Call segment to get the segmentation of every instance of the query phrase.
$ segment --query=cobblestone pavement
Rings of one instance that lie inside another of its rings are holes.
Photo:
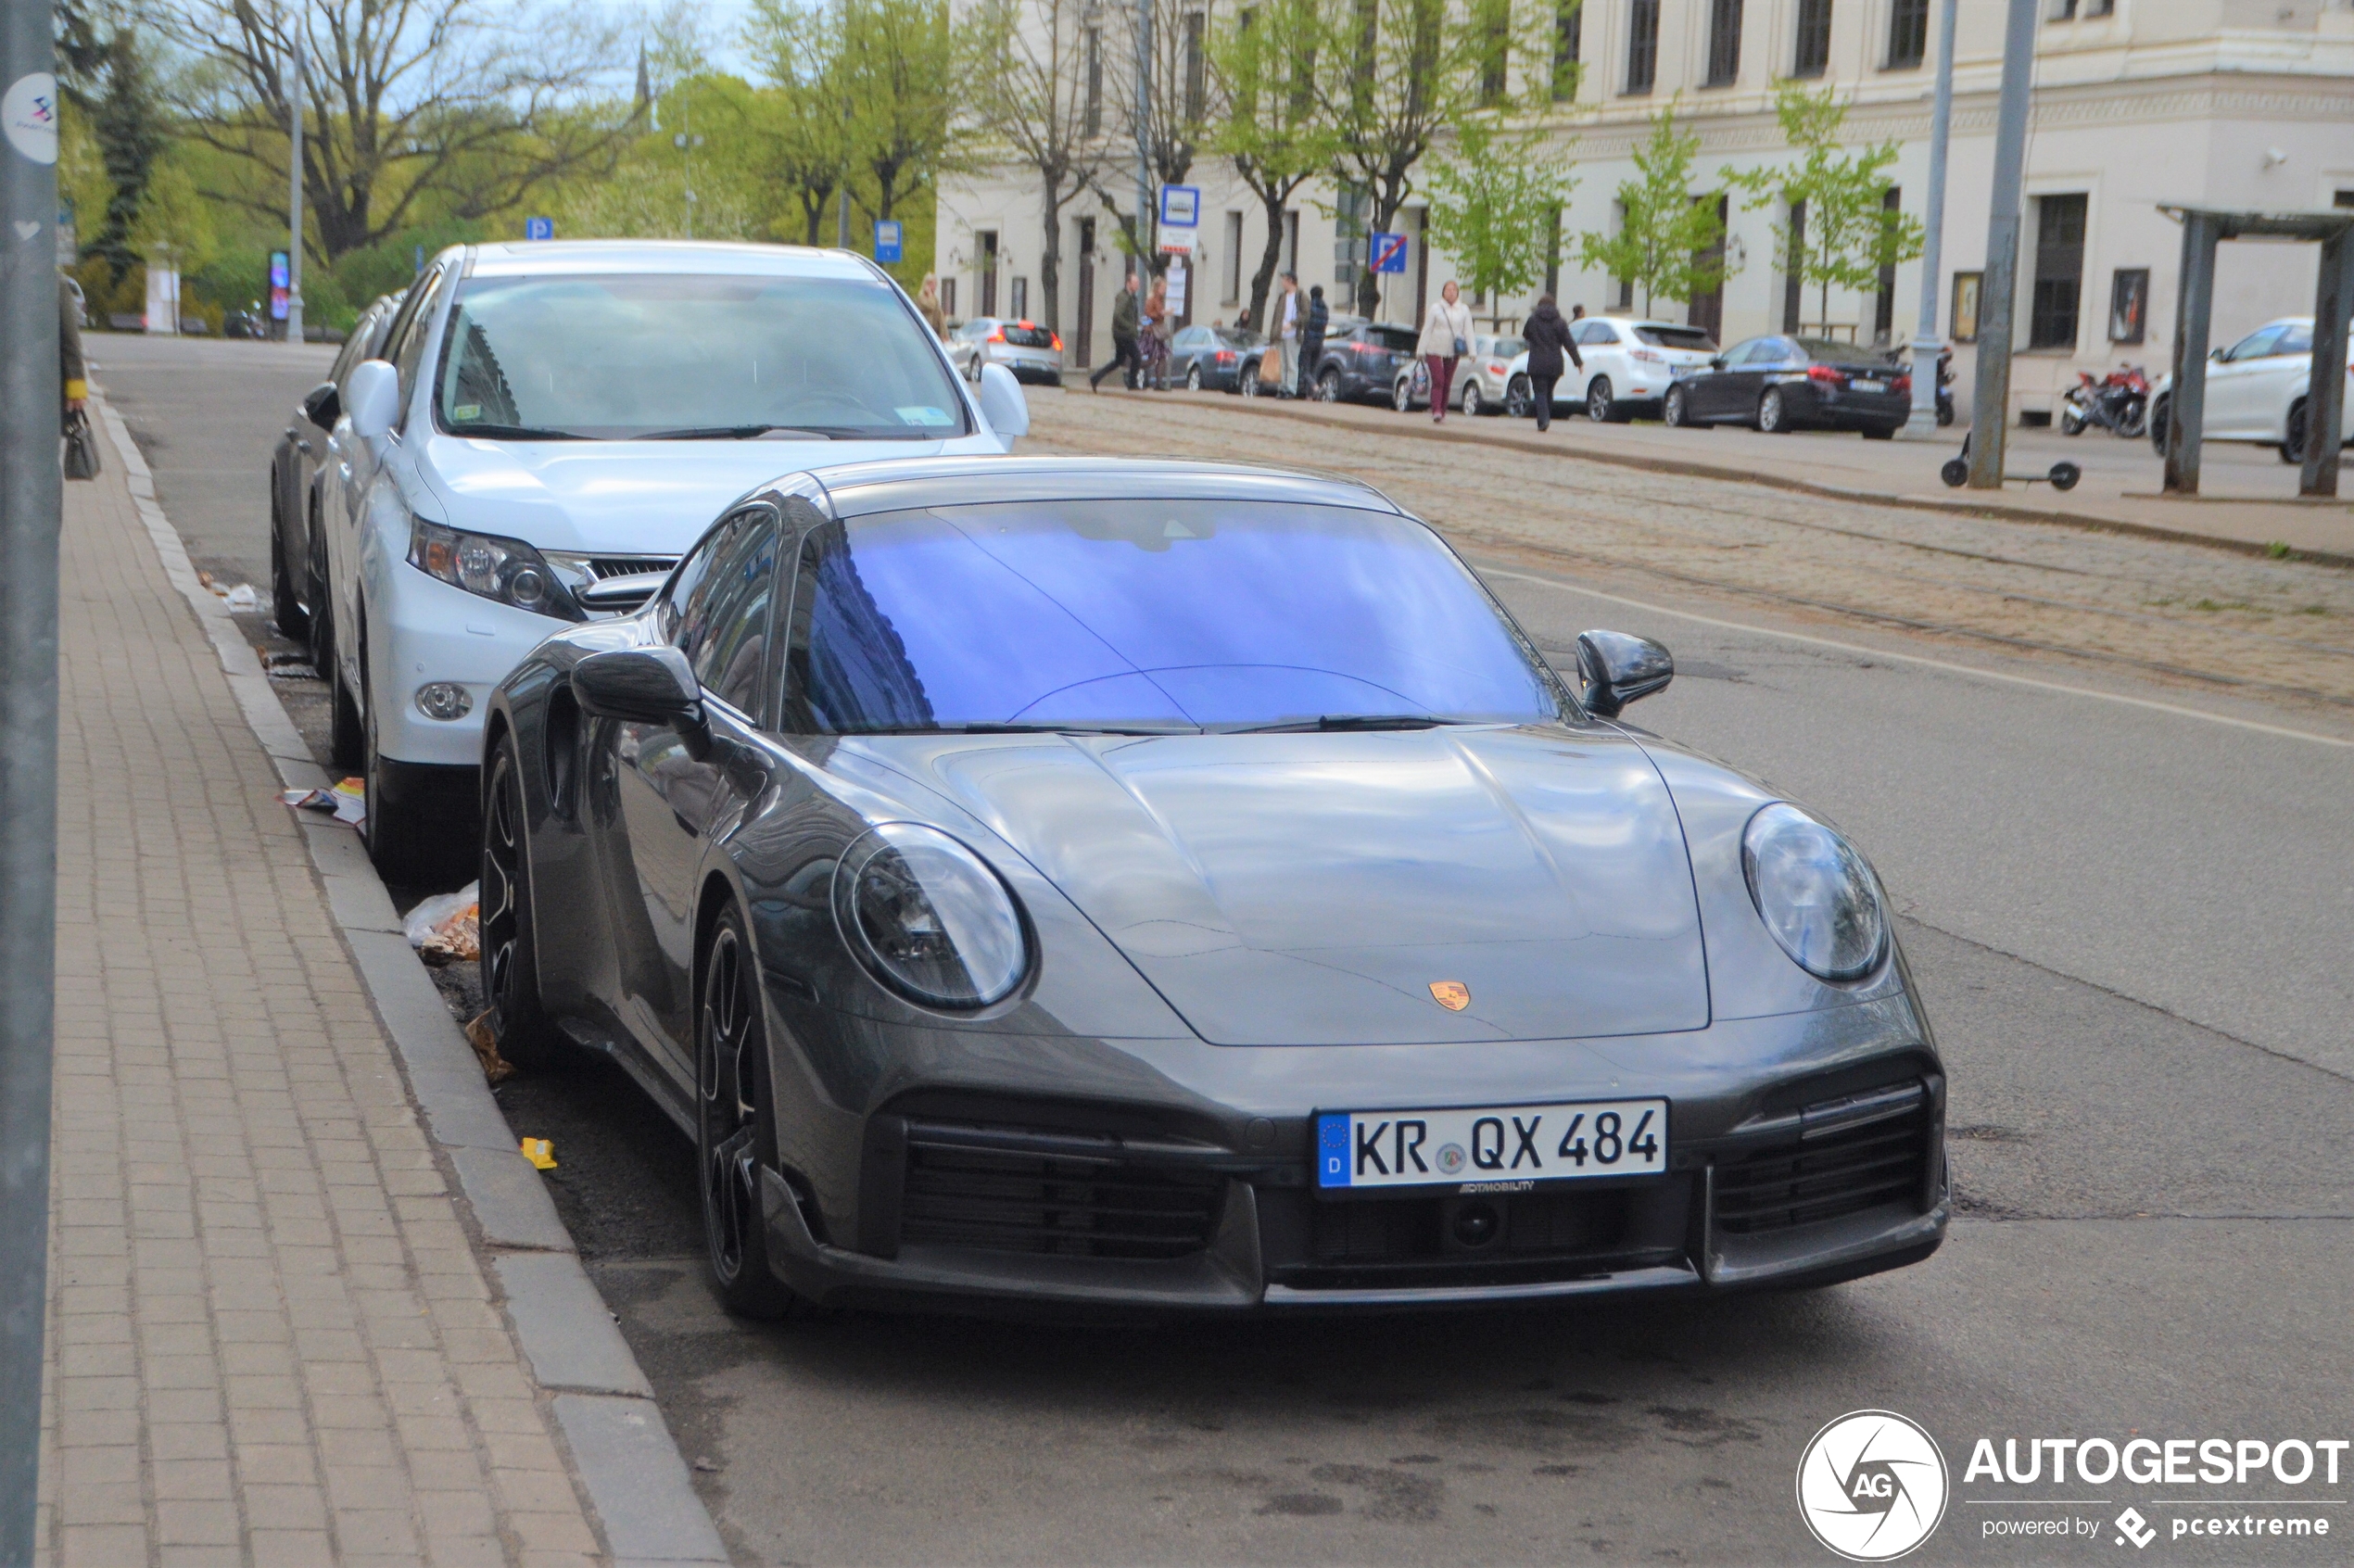
[[[67,1564],[565,1563],[595,1560],[600,1549],[552,1424],[488,1285],[277,788],[202,628],[167,581],[112,452],[99,482],[69,485],[64,533],[58,952],[49,1388],[44,1406],[41,1560]]]
[[[2228,691],[2343,715],[2354,703],[2354,571],[2068,527],[1957,516],[1898,507],[1832,501],[1761,486],[1639,471],[1498,447],[1405,439],[1265,416],[1240,399],[1215,396],[1045,393],[1031,396],[1032,431],[1023,449],[1291,462],[1370,480],[1467,547],[1506,555],[1530,551],[1576,569],[1583,581],[1628,592],[1665,583],[1738,602],[1766,603],[1800,621],[1874,623],[1977,647],[2059,653],[2084,668],[2133,669],[2191,690]]]

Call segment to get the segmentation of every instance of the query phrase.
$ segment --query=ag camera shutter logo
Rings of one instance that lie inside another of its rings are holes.
[[[1826,1425],[1809,1441],[1798,1466],[1796,1488],[1801,1515],[1817,1540],[1834,1554],[1855,1562],[1881,1562],[1903,1557],[1929,1537],[1940,1524],[1949,1498],[1949,1474],[1941,1451],[1925,1428],[1892,1411],[1868,1410],[1847,1413]]]

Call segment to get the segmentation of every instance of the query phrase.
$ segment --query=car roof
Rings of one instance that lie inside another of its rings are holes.
[[[1033,500],[1114,499],[1261,499],[1403,512],[1372,486],[1348,477],[1251,465],[1082,457],[976,456],[871,461],[810,469],[825,487],[839,515],[847,517],[930,506]]]
[[[471,247],[468,271],[472,276],[542,275],[567,272],[584,274],[624,272],[690,273],[876,279],[881,274],[863,258],[842,249],[728,242],[632,240],[577,240],[487,243]]]

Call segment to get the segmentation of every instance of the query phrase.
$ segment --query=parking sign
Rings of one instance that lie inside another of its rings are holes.
[[[547,241],[553,239],[553,224],[551,219],[544,216],[526,217],[525,227],[525,237],[526,241]]]
[[[1377,273],[1402,274],[1406,272],[1407,236],[1402,234],[1381,233],[1371,235],[1371,269]]]
[[[874,259],[880,263],[892,264],[902,261],[903,226],[899,220],[877,220],[874,228]]]

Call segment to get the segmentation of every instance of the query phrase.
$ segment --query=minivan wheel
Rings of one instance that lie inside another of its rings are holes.
[[[395,886],[413,886],[429,878],[432,871],[427,822],[414,805],[394,806],[384,789],[386,761],[379,749],[376,705],[371,693],[363,698],[363,777],[366,804],[361,826],[372,862],[385,881]]]
[[[771,1271],[760,1189],[762,1170],[776,1162],[776,1136],[759,991],[742,918],[732,904],[717,919],[705,957],[696,1026],[697,1106],[696,1133],[700,1189],[708,1262],[722,1307],[733,1315],[771,1321],[791,1315],[801,1299]]]
[[[1611,384],[1605,376],[1596,376],[1588,383],[1586,398],[1586,412],[1592,423],[1607,423],[1613,420],[1614,411]]]

